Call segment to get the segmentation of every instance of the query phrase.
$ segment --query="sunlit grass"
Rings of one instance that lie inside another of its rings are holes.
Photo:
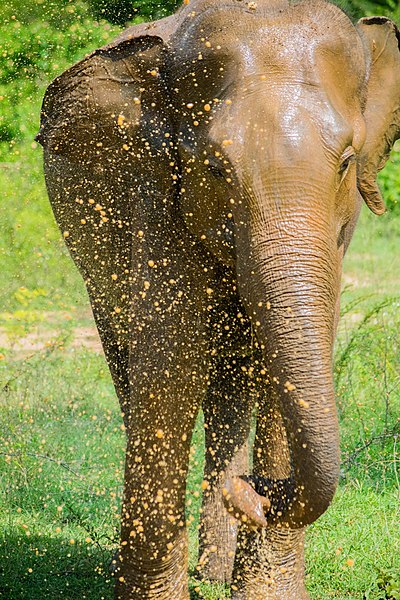
[[[3,402],[1,414],[0,561],[1,576],[0,593],[13,600],[35,600],[59,598],[112,599],[112,582],[108,567],[118,539],[119,511],[123,476],[124,434],[118,406],[106,366],[101,355],[83,350],[74,352],[67,344],[47,348],[28,361],[16,358],[1,362],[0,381]],[[398,516],[400,493],[396,472],[399,466],[392,439],[359,452],[349,470],[344,467],[342,485],[330,510],[310,529],[307,546],[308,584],[314,599],[339,598],[385,598],[378,586],[380,573],[396,573],[396,556],[400,556],[400,526]],[[203,463],[201,423],[199,423],[193,441],[194,451],[188,486],[188,518],[190,525],[190,557],[192,598],[223,599],[227,593],[222,586],[212,587],[198,581],[195,576],[197,526]],[[364,376],[355,348],[353,382],[357,390],[364,384],[363,420],[371,426],[370,435],[380,434],[384,423],[378,413],[380,398],[376,380]],[[343,458],[363,444],[356,402],[350,401],[342,413]],[[392,432],[400,411],[397,396],[393,397],[388,425]],[[364,333],[372,336],[379,345],[376,330]],[[341,402],[345,401],[348,391],[346,387]],[[389,318],[386,326],[395,325]],[[393,376],[388,372],[389,381],[393,383]],[[386,360],[394,360],[389,352]]]

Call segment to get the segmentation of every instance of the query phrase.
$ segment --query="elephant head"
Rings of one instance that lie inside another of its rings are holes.
[[[147,293],[137,287],[154,263],[150,253],[161,245],[168,255],[164,263],[180,268],[200,324],[213,291],[202,279],[222,271],[242,302],[262,354],[262,375],[270,385],[286,432],[291,473],[286,485],[252,486],[242,478],[227,483],[228,504],[261,526],[281,521],[293,530],[312,522],[327,509],[335,491],[339,469],[339,443],[332,374],[332,351],[338,315],[342,260],[353,232],[363,200],[374,213],[381,214],[385,208],[375,179],[400,135],[400,33],[393,22],[381,17],[363,19],[356,25],[336,6],[323,0],[296,1],[278,0],[190,0],[173,16],[153,24],[134,26],[109,45],[94,52],[54,81],[45,96],[39,140],[45,148],[46,179],[55,214],[73,255],[86,280],[106,349],[122,403],[135,391],[125,372],[140,344],[132,343],[131,295],[143,300]],[[100,195],[103,201],[95,206],[101,218],[88,230],[86,216],[81,213],[84,195],[92,205]],[[107,260],[99,261],[96,243],[107,249]],[[153,278],[166,295],[173,284]]]

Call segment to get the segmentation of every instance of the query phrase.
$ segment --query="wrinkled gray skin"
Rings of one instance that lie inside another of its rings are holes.
[[[320,0],[289,3],[259,0],[257,5],[240,0],[192,0],[173,16],[152,24],[133,27],[110,45],[93,53],[55,80],[45,94],[39,139],[44,147],[46,179],[53,210],[72,255],[84,278],[125,419],[127,434],[126,468],[120,551],[116,567],[116,599],[188,600],[184,497],[192,430],[201,405],[205,414],[206,461],[198,572],[209,579],[231,581],[233,599],[308,599],[303,582],[303,530],[328,508],[336,489],[339,467],[338,428],[332,381],[332,349],[338,314],[341,266],[363,199],[377,215],[385,209],[375,180],[400,132],[400,35],[394,24],[383,17],[364,19],[355,26],[337,7]],[[252,413],[258,415],[251,478],[238,478],[249,473],[248,437]]]

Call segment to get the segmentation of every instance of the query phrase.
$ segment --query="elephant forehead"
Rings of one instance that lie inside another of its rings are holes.
[[[312,1],[298,3],[271,9],[271,2],[258,3],[255,10],[246,9],[248,5],[257,3],[228,2],[214,3],[198,0],[196,4],[199,10],[190,12],[190,16],[177,31],[173,43],[178,68],[181,72],[187,69],[208,73],[219,65],[221,71],[234,68],[236,78],[242,74],[261,73],[268,71],[274,74],[300,72],[312,79],[316,69],[316,54],[330,53],[342,58],[342,67],[352,79],[364,80],[363,65],[363,49],[358,35],[351,22],[343,12],[329,3]]]

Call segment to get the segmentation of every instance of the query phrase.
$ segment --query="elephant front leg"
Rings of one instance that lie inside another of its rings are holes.
[[[239,530],[232,583],[232,600],[310,600],[304,585],[304,528],[292,529],[280,525],[256,530],[242,524]],[[281,416],[275,402],[266,402],[264,397],[260,404],[254,448],[253,470],[258,477],[282,482],[282,491],[290,478],[290,458],[286,435]]]
[[[116,582],[115,600],[189,600],[187,569],[187,538],[185,522],[185,493],[192,433],[202,399],[206,391],[209,367],[207,355],[208,343],[205,332],[207,310],[201,302],[201,293],[207,302],[206,284],[192,275],[189,281],[170,269],[166,276],[160,267],[147,287],[142,306],[138,297],[135,308],[136,312],[130,351],[130,405],[126,417],[128,442],[126,454],[125,485],[122,512],[120,550],[115,574]],[[180,281],[180,286],[171,287],[170,297],[161,292],[156,277],[163,281]],[[184,275],[188,278],[188,267]]]
[[[251,382],[244,370],[246,359],[239,357],[225,357],[218,360],[212,371],[208,393],[203,405],[205,433],[205,465],[204,478],[207,486],[204,491],[200,524],[198,572],[207,580],[230,583],[236,546],[237,523],[227,512],[223,502],[222,488],[227,478],[248,473],[249,467],[249,448],[248,441],[251,417]]]
[[[189,366],[182,356],[174,367],[159,369],[142,362],[142,369],[134,379],[137,390],[135,404],[132,408],[129,417],[125,475],[125,485],[122,512],[121,543],[116,572],[116,600],[144,600],[148,599],[167,600],[188,600],[187,557],[187,536],[185,522],[185,491],[192,432],[204,388],[205,373],[201,371],[201,362]],[[163,373],[162,378],[155,378],[156,373]]]
[[[256,531],[249,531],[246,527],[241,527],[237,543],[238,551],[235,561],[235,567],[232,585],[232,600],[310,600],[304,585],[304,529],[266,528]]]
[[[147,599],[168,600],[188,600],[187,555],[187,537],[184,510],[184,496],[189,450],[190,433],[185,433],[163,420],[162,424],[156,418],[153,427],[149,424],[136,428],[130,428],[127,450],[124,497],[122,512],[121,543],[117,564],[115,600],[143,600]]]

